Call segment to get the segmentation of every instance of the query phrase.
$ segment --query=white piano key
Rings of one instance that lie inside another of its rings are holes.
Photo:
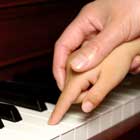
[[[97,117],[92,120],[88,121],[87,126],[87,139],[88,139],[96,135],[100,132],[100,117]]]
[[[111,112],[110,112],[112,116],[111,123],[112,126],[117,124],[119,121],[120,123],[120,121],[122,117],[122,108],[121,104],[120,104],[117,102],[110,99],[108,99],[104,101],[103,105],[108,106],[113,109],[112,110]]]
[[[134,105],[132,101],[131,103],[131,98],[127,96],[120,95],[112,94],[112,97],[114,97],[109,99],[115,102],[119,102],[117,103],[121,105],[121,121],[123,121],[123,120],[128,118],[130,115],[131,117],[134,111],[134,109],[133,111]]]
[[[22,113],[21,112],[22,118],[24,121],[26,123],[34,126],[41,127],[43,128],[47,126],[47,118],[46,120],[42,119],[39,118],[34,116]]]
[[[20,133],[24,133],[25,134],[29,137],[34,137],[38,138],[38,135],[40,135],[42,139],[42,140],[46,140],[46,138],[51,139],[55,137],[60,135],[61,134],[70,130],[71,128],[67,125],[68,126],[60,124],[58,125],[51,126],[47,125],[47,122],[46,124],[45,121],[44,122],[45,125],[47,126],[39,124],[40,120],[34,119],[34,123],[36,124],[32,125],[34,124],[30,122],[33,118],[30,116],[29,115],[30,120],[29,122],[28,118],[24,118],[24,114],[23,117],[23,121],[17,123],[13,123],[8,121],[3,120],[4,123],[6,128],[10,130],[14,130]],[[38,122],[35,122],[36,121]]]
[[[140,94],[140,91],[139,90],[126,88],[120,88],[116,90],[115,93],[117,95],[119,95],[124,96],[128,98],[128,97],[132,99],[135,99],[136,97],[140,96],[139,92]]]
[[[52,112],[48,111],[40,112],[34,111],[33,115],[32,112],[32,111],[28,109],[23,109],[25,108],[18,107],[18,108],[21,113],[21,115],[24,121],[28,124],[40,127],[45,129],[46,128],[48,127],[48,124],[47,124],[49,117],[50,116]],[[78,126],[82,124],[85,121],[77,118],[74,118],[70,116],[69,115],[68,113],[61,122],[57,125],[61,130],[61,134],[73,129]],[[54,127],[56,126],[51,126]],[[26,111],[27,110],[29,111]]]
[[[101,104],[94,110],[94,112],[99,114],[99,116],[101,116],[109,111],[111,109],[109,107]]]
[[[75,140],[86,140],[87,138],[87,124],[85,124],[80,126],[76,128],[75,129]]]
[[[50,114],[50,112],[48,109],[46,112],[46,110],[42,112],[34,111],[36,110],[27,109],[22,107],[16,106],[18,110],[22,113],[27,114],[34,116],[41,117],[42,118],[46,118],[47,115],[47,118]]]
[[[115,98],[113,101],[113,98],[106,98],[102,103],[102,105],[109,106],[112,110],[116,108],[121,106],[121,104],[118,104],[115,100],[114,102]]]
[[[113,116],[112,111],[109,111],[102,116],[101,117],[101,122],[100,120],[101,126],[101,132],[111,127],[112,126],[112,122]]]
[[[66,116],[65,114],[65,116],[62,120],[61,122],[64,124],[70,125],[71,126],[75,126],[72,128],[77,127],[85,123],[86,119],[77,118],[71,117],[71,114],[70,117],[68,113]]]
[[[26,136],[26,139],[23,138],[25,137],[21,138],[21,134],[17,133],[17,131],[10,130],[6,128],[4,128],[0,130],[0,139],[3,140],[19,140],[20,139],[21,140],[26,140],[27,138]]]
[[[99,117],[100,117],[100,132],[104,131],[106,129],[110,128],[112,125],[112,118],[113,116],[112,111],[113,111],[111,106],[103,105],[102,104],[98,107],[100,108],[95,111],[99,112],[100,112],[100,111],[105,113],[101,113]]]
[[[134,102],[135,98],[129,95],[127,95],[124,93],[120,94],[122,93],[120,93],[114,96],[117,98],[119,98],[119,100],[117,100],[124,104],[122,107],[123,107],[123,120],[128,118],[132,116],[133,114],[134,116],[134,104],[135,100]],[[123,101],[126,100],[126,102]]]
[[[5,128],[9,130],[10,131],[16,132],[17,133],[16,138],[17,136],[22,138],[19,139],[21,140],[25,140],[30,138],[34,138],[35,136],[35,140],[36,140],[40,137],[38,137],[39,131],[39,129],[35,129],[34,127],[27,125],[26,125],[21,122],[15,123],[4,120],[3,121],[5,125]],[[42,140],[44,140],[43,137]]]
[[[47,125],[48,120],[52,112],[51,113],[50,109],[46,111],[40,112],[34,111],[20,107],[18,107],[19,110],[23,116],[24,117],[25,115],[25,117],[24,121],[26,119],[29,117],[26,117],[27,116],[31,116],[28,118],[34,118],[30,121],[29,119],[29,121],[27,120],[26,122],[32,123],[34,124],[34,121],[35,123],[35,125],[37,121],[35,121],[33,120],[36,118],[38,118],[42,121],[38,122],[41,124],[38,124],[38,126],[43,125],[41,126],[46,126],[42,124],[46,124]],[[60,124],[62,124],[67,125],[70,129],[71,127],[71,129],[76,127],[82,124],[85,120],[83,119],[75,118],[70,115],[69,116],[68,112],[62,120]]]
[[[62,134],[61,139],[62,140],[75,140],[74,134],[74,130],[70,130],[72,131],[68,131],[67,133]]]
[[[49,110],[41,112],[35,111],[34,111],[20,107],[17,107],[20,111],[22,114],[31,115],[29,116],[40,118],[40,120],[46,120],[46,124],[48,120],[48,119],[50,116],[52,112],[52,106],[54,109],[54,105],[49,104],[48,109]],[[67,113],[64,118],[61,122],[64,123],[62,122],[72,125],[79,124],[81,121],[81,123],[85,120],[80,119],[76,119],[72,117],[74,116],[72,115],[68,113]],[[83,118],[83,117],[81,114],[82,118]]]
[[[116,94],[115,92],[112,92],[109,98],[113,101],[116,101],[121,103],[119,104],[124,104],[130,101],[132,99],[128,96],[125,96],[124,94],[124,96],[120,94]]]
[[[122,88],[122,92],[120,88],[120,90],[119,94],[122,94],[120,93],[125,92],[125,96],[129,96],[130,97],[135,99],[132,101],[134,105],[132,115],[136,114],[136,113],[140,112],[140,90],[134,89],[132,89]]]
[[[87,121],[93,117],[95,117],[99,114],[95,112],[94,111],[90,113],[84,113],[79,106],[73,106],[67,113],[63,119],[62,122],[64,123],[68,123],[69,124],[70,122],[70,125],[74,123],[76,126],[77,127],[80,125],[82,125]]]
[[[112,122],[112,126],[113,126],[119,123],[122,119],[122,107],[118,107],[119,108],[115,108],[113,111]]]
[[[94,112],[98,114],[98,115],[90,117],[93,118],[87,122],[87,138],[91,138],[91,137],[96,135],[101,132],[102,128],[103,130],[103,125],[102,127],[103,123],[102,125],[101,122],[103,118],[103,116],[109,111],[107,109],[109,108],[105,106],[101,106],[101,105],[92,112]]]
[[[91,111],[91,113],[87,113],[83,112],[81,108],[81,104],[79,105],[72,105],[69,111],[68,110],[68,114],[74,117],[79,118],[86,118],[91,117],[92,113]]]
[[[5,128],[9,129],[10,131],[10,129],[13,130],[17,130],[18,127],[20,129],[18,130],[28,131],[33,130],[33,128],[32,130],[33,126],[27,126],[27,130],[26,127],[26,126],[22,121],[15,123],[5,120],[2,120],[5,126]]]
[[[140,96],[137,98],[136,99],[134,103],[135,109],[135,113],[139,113],[140,111]]]
[[[135,104],[138,97],[139,99],[140,93],[138,90],[125,88],[121,88],[120,90],[119,88],[118,94],[125,96],[129,96],[130,99],[131,97],[131,115],[134,115],[136,113],[136,109]],[[127,113],[127,114],[126,118],[130,117],[129,114],[130,113]],[[126,110],[127,112],[129,111],[129,109]]]
[[[124,116],[124,120],[134,115],[134,103],[135,102],[131,101],[130,102],[125,104],[125,106],[123,106],[124,110],[123,116],[124,114],[123,118]]]

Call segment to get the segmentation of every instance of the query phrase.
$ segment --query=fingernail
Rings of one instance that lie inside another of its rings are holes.
[[[86,66],[86,64],[87,66],[89,62],[94,59],[95,55],[96,57],[97,48],[93,48],[95,49],[91,51],[93,52],[89,51],[88,50],[86,55],[80,54],[75,58],[71,61],[71,64],[72,68],[77,69],[77,70],[82,68]]]
[[[48,125],[52,125],[52,122],[51,117],[48,121]]]
[[[82,104],[82,110],[87,113],[92,111],[95,107],[94,107],[93,103],[89,102],[91,101],[86,101],[86,102]]]
[[[48,119],[48,125],[56,125],[56,123],[52,122],[54,121],[50,119],[49,121]]]
[[[52,120],[51,115],[48,121],[48,124],[51,125],[53,121]]]
[[[54,125],[55,123],[55,121],[53,117],[53,113],[52,113],[48,121],[49,126],[50,125]]]
[[[77,57],[72,60],[71,65],[72,67],[76,69],[80,69],[86,65],[87,65],[88,61],[88,58],[84,56],[79,54]]]
[[[54,119],[49,119],[48,121],[48,125],[56,125],[56,123],[52,120]]]

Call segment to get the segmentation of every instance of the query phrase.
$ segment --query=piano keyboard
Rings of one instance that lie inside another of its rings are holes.
[[[4,127],[0,129],[0,139],[3,140],[85,140],[90,138],[100,133],[105,130],[106,130],[131,117],[138,113],[140,113],[140,89],[131,86],[132,80],[131,82],[129,81],[113,91],[112,92],[99,107],[89,114],[83,113],[78,105],[73,105],[71,108],[64,117],[62,121],[57,125],[53,126],[49,126],[47,123],[49,117],[54,108],[54,104],[46,103],[48,102],[45,103],[48,109],[42,112],[40,112],[33,110],[17,106],[16,107],[20,113],[22,120],[17,122],[12,122],[7,120],[1,119],[4,125]]]

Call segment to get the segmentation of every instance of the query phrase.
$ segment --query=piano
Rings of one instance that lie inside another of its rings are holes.
[[[49,117],[54,108],[55,104],[49,102],[45,101],[43,102],[47,108],[43,110],[38,110],[33,107],[37,104],[32,104],[28,107],[29,102],[23,97],[23,101],[20,105],[18,102],[14,102],[15,105],[13,105],[9,99],[5,99],[5,101],[0,103],[5,105],[5,102],[10,106],[14,106],[17,110],[18,111],[13,111],[12,107],[8,110],[11,112],[6,114],[8,107],[4,107],[4,115],[8,118],[4,118],[1,114],[3,114],[2,112],[0,113],[0,117],[4,126],[0,130],[0,138],[3,140],[28,140],[26,139],[35,140],[80,140],[86,140],[92,138],[91,140],[96,140],[100,139],[101,135],[109,135],[110,133],[110,137],[117,133],[121,133],[127,131],[134,126],[140,122],[140,91],[139,84],[140,80],[139,76],[137,77],[131,77],[126,78],[124,82],[110,93],[99,107],[92,112],[88,114],[82,112],[79,105],[73,105],[64,117],[62,121],[57,125],[53,126],[49,126],[47,123]],[[14,88],[14,84],[18,87],[20,84],[17,86],[14,81],[2,81],[3,86],[6,82],[7,90],[1,89],[0,90],[1,95],[3,90],[7,96],[6,92],[10,90],[12,96],[16,96],[17,100],[21,99],[16,95],[18,92],[22,95],[19,89],[17,87],[17,93],[15,94],[16,91],[13,87],[13,89],[7,84],[12,84]],[[45,94],[49,95],[53,91],[50,87],[50,90],[44,90]],[[28,91],[24,95],[28,97]],[[4,95],[0,99],[3,101]],[[32,98],[29,100],[32,102]],[[14,93],[11,92],[15,91]],[[0,109],[1,110],[1,106]]]
[[[93,112],[86,114],[82,112],[79,105],[73,105],[58,125],[50,126],[47,123],[49,117],[59,96],[60,92],[56,85],[55,81],[52,74],[52,60],[54,43],[64,29],[75,16],[83,5],[90,1],[86,0],[69,1],[59,0],[20,0],[22,1],[14,0],[1,0],[0,5],[0,35],[1,39],[0,43],[0,139],[3,140],[88,140],[86,139],[95,140],[102,140],[112,139],[131,129],[139,123],[140,123],[140,89],[139,85],[140,81],[140,77],[128,75],[124,81],[106,97],[105,101],[96,109]]]

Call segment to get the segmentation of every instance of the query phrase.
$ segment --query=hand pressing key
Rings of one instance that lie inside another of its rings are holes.
[[[82,110],[85,112],[90,112],[100,104],[107,94],[123,80],[129,71],[132,61],[135,56],[140,54],[140,39],[137,39],[137,40],[126,43],[113,50],[102,62],[96,67],[88,71],[81,73],[76,72],[72,70],[71,66],[71,62],[72,58],[76,56],[78,51],[75,51],[69,58],[67,64],[67,71],[65,85],[61,95],[51,116],[48,123],[51,125],[57,124],[68,110],[70,106],[74,103],[82,103]]]

